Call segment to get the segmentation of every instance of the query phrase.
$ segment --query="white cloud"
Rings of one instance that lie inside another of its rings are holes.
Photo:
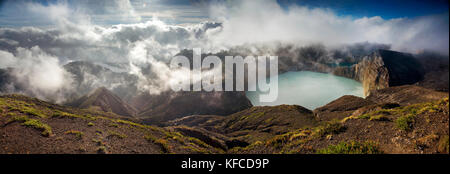
[[[329,46],[339,44],[348,44],[362,42],[366,42],[390,44],[394,50],[413,52],[424,49],[438,51],[448,55],[448,39],[449,35],[448,20],[448,14],[442,15],[421,17],[412,19],[404,18],[385,20],[378,16],[369,18],[365,17],[355,19],[349,16],[339,16],[328,9],[322,9],[318,8],[312,9],[306,7],[292,6],[286,11],[279,6],[275,1],[267,0],[262,3],[259,1],[247,1],[241,2],[232,6],[220,4],[212,7],[211,11],[217,11],[215,18],[223,22],[223,30],[216,35],[212,40],[215,45],[240,45],[245,43],[264,42],[272,42],[276,41],[307,44],[319,42]]]
[[[26,7],[27,13],[41,16],[42,20],[52,23],[52,27],[42,28],[33,27],[13,28],[0,28],[0,68],[11,66],[25,65],[16,74],[21,77],[22,81],[33,87],[31,92],[49,99],[52,93],[59,94],[61,89],[65,89],[70,79],[59,65],[75,60],[85,60],[107,64],[118,63],[128,65],[121,70],[138,76],[138,88],[153,93],[160,92],[167,89],[181,71],[173,72],[168,67],[168,61],[182,49],[202,48],[202,52],[215,52],[240,46],[254,53],[275,51],[280,43],[301,46],[317,43],[321,43],[328,47],[338,47],[343,44],[348,44],[364,42],[388,44],[393,50],[413,52],[425,49],[439,52],[448,55],[449,38],[448,15],[427,16],[410,19],[402,18],[386,20],[379,17],[352,18],[351,16],[340,16],[327,9],[310,9],[305,7],[293,6],[287,10],[283,9],[273,0],[268,0],[262,3],[252,1],[224,4],[212,4],[208,12],[214,20],[221,22],[221,24],[211,22],[180,25],[171,25],[155,19],[143,22],[139,11],[128,1],[97,1],[93,4],[89,1],[81,1],[73,9],[73,4],[62,2],[46,6],[29,2]],[[125,20],[127,24],[104,26],[95,22],[103,17],[103,21],[112,19]],[[117,6],[118,16],[112,14]]]
[[[2,66],[6,65],[6,66],[14,68],[12,73],[18,84],[26,88],[26,90],[20,92],[46,100],[51,100],[59,103],[65,100],[66,95],[71,92],[72,88],[71,84],[72,80],[70,74],[62,68],[57,57],[50,56],[45,53],[37,46],[36,46],[29,49],[18,47],[14,55],[8,52],[0,51],[0,55],[2,58]],[[5,63],[3,58],[7,58]]]

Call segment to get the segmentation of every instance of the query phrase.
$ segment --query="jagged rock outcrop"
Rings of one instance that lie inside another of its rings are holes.
[[[354,65],[346,67],[339,67],[334,70],[332,74],[354,79],[362,83],[364,90],[364,95],[367,96],[372,92],[370,91],[386,88],[392,86],[397,86],[416,83],[423,79],[423,68],[419,61],[409,54],[386,50],[378,50],[369,55],[364,57],[362,61]]]
[[[67,105],[79,108],[90,109],[88,108],[98,109],[105,112],[111,112],[119,115],[126,116],[135,116],[136,112],[135,109],[123,101],[117,96],[113,93],[107,89],[103,87],[97,89],[89,94],[82,97],[74,101],[67,104]]]

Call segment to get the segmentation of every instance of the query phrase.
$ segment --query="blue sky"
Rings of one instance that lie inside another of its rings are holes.
[[[406,17],[411,18],[422,16],[441,14],[448,14],[448,0],[277,0],[278,4],[287,10],[289,6],[295,5],[304,6],[311,8],[325,8],[330,9],[339,16],[349,16],[354,18],[380,16],[385,19],[400,18]],[[168,23],[196,23],[201,21],[208,20],[208,4],[218,2],[232,4],[238,2],[237,0],[141,0],[130,0],[131,9],[139,16],[141,21],[149,20],[155,16]],[[23,11],[23,7],[22,2],[32,2],[39,3],[45,6],[59,2],[64,1],[68,2],[69,8],[73,8],[81,1],[91,1],[89,0],[0,0],[0,26],[13,26],[42,25],[49,24],[44,21],[40,22],[39,17]],[[124,20],[116,20],[117,16],[111,17],[105,20],[105,16],[96,17],[102,15],[97,13],[90,15],[94,23],[105,24],[134,23],[136,20],[126,20],[129,18],[124,18]],[[87,4],[96,12],[105,10],[96,10],[97,6],[91,4],[98,4],[99,9],[106,5],[101,3],[110,4],[112,0],[103,1],[101,0],[93,0]],[[117,0],[123,2],[129,0]]]
[[[385,19],[397,18],[406,17],[413,17],[446,13],[448,13],[448,0],[334,0],[278,0],[278,3],[284,7],[294,4],[305,6],[323,8],[330,8],[339,15],[349,15],[355,17],[367,17],[380,16]]]

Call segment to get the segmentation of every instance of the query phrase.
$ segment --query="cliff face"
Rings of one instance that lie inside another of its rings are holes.
[[[423,79],[423,69],[421,64],[411,55],[393,51],[383,50],[378,50],[369,55],[364,57],[362,61],[352,66],[346,67],[339,67],[334,70],[332,74],[354,79],[362,83],[364,90],[364,95],[367,96],[374,90],[383,89],[392,86],[396,86],[409,84],[413,84]]]

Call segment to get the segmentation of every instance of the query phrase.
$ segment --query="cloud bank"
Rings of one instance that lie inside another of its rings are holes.
[[[109,66],[117,72],[124,72],[137,77],[136,89],[152,93],[158,93],[169,89],[170,84],[179,72],[172,71],[167,67],[171,58],[184,49],[202,48],[203,52],[215,53],[224,50],[244,50],[250,54],[265,55],[278,53],[281,46],[289,45],[297,49],[288,49],[294,51],[313,44],[320,44],[331,54],[335,50],[345,51],[348,46],[360,43],[369,43],[375,46],[405,52],[416,53],[426,50],[448,55],[449,31],[448,14],[411,18],[384,19],[380,17],[372,17],[354,18],[350,16],[339,16],[329,9],[294,6],[283,9],[274,0],[221,3],[208,3],[210,21],[195,24],[171,25],[156,19],[144,21],[128,0],[108,1],[64,1],[43,5],[30,2],[25,3],[24,13],[33,16],[37,16],[48,23],[50,27],[20,27],[8,28],[0,27],[0,68],[15,67],[14,75],[23,83],[31,87],[24,92],[48,100],[63,101],[65,92],[70,92],[70,85],[73,79],[62,66],[67,63],[80,60],[94,62]],[[112,19],[122,21],[126,24],[112,25],[99,25],[96,21],[107,21]],[[114,88],[111,83],[105,83],[106,88]]]

